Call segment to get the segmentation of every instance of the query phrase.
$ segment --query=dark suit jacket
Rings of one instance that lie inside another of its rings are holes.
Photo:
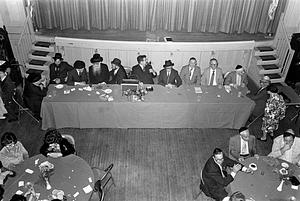
[[[84,82],[88,83],[88,78],[87,74],[86,69],[84,69],[81,75],[82,76],[79,76],[77,71],[78,70],[74,69],[68,72],[67,85],[74,85],[74,82]]]
[[[93,68],[95,67],[91,66],[89,68],[89,83],[92,84],[96,84],[101,83],[103,82],[108,83],[109,79],[109,73],[108,66],[105,64],[101,63],[100,66],[100,74],[94,74]]]
[[[264,113],[265,105],[266,107],[266,102],[269,97],[269,96],[267,92],[266,88],[265,88],[261,90],[260,91],[261,87],[255,94],[249,94],[248,97],[252,99],[256,104],[254,109],[252,113],[253,116],[256,117]]]
[[[127,79],[127,74],[124,68],[121,66],[117,72],[118,73],[114,74],[114,70],[111,70],[110,73],[110,79],[109,84],[121,84],[123,79]]]
[[[222,164],[222,170],[225,176],[223,179],[221,172],[221,171],[219,167],[211,156],[206,163],[202,171],[202,177],[204,184],[202,187],[202,189],[207,196],[208,194],[213,198],[217,200],[221,200],[229,194],[225,191],[225,187],[229,184],[234,180],[232,176],[229,174],[227,174],[226,169],[229,167],[233,167],[237,162],[229,158],[224,155],[224,160]]]
[[[62,155],[62,156],[66,156],[72,154],[76,153],[75,152],[75,149],[73,145],[66,139],[64,138],[63,137],[60,143],[59,143]],[[40,149],[40,153],[47,157],[48,152],[49,153],[53,153],[49,150],[48,151],[49,145],[50,144],[46,144],[44,143]]]
[[[2,99],[4,104],[7,105],[12,102],[12,98],[14,93],[15,85],[12,81],[9,75],[7,75],[5,79],[2,81],[0,81],[1,92],[0,96],[1,94]]]
[[[59,66],[58,65],[57,67],[55,63],[53,63],[49,66],[50,72],[50,84],[57,84],[54,81],[54,79],[59,78],[61,81],[61,83],[65,83],[65,79],[67,76],[67,72],[73,69],[73,67],[66,62],[62,61]],[[58,69],[56,72],[55,70],[56,66]]]
[[[43,88],[43,91],[40,87],[26,81],[25,84],[23,96],[26,104],[29,108],[34,114],[39,116],[40,114],[41,104],[43,99],[47,94],[47,88]]]
[[[234,160],[238,160],[239,157],[240,159],[241,143],[240,135],[236,135],[232,137],[231,136],[229,143],[229,157]],[[256,138],[252,135],[250,135],[249,138],[248,145],[249,153],[250,157],[255,156],[253,155],[257,153],[256,148]]]
[[[150,69],[153,67],[150,65],[146,65],[144,69],[144,72],[138,63],[137,65],[136,65],[132,67],[132,71],[131,75],[136,77],[136,79],[137,79],[145,84],[154,84],[153,78],[157,76],[158,75],[153,75],[153,74],[149,72],[149,68]]]
[[[171,69],[171,72],[169,78],[167,76],[167,71],[166,69],[162,69],[159,74],[158,80],[158,84],[165,86],[165,85],[169,84],[169,83],[178,87],[182,84],[182,81],[178,73],[179,72],[173,69]]]

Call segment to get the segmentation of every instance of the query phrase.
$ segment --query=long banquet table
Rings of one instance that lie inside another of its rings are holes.
[[[227,93],[224,88],[212,87],[202,87],[202,94],[196,94],[193,87],[182,87],[170,89],[159,85],[153,85],[154,90],[145,96],[145,101],[137,102],[130,102],[126,96],[122,96],[120,85],[106,85],[104,89],[108,88],[112,90],[111,96],[115,99],[110,102],[104,101],[98,96],[104,93],[102,89],[95,89],[91,91],[82,90],[83,86],[65,86],[61,89],[57,89],[50,84],[48,94],[44,99],[41,106],[42,128],[44,130],[51,127],[56,128],[72,127],[73,128],[232,128],[237,129],[244,125],[256,104],[245,96],[238,97],[238,90],[233,89],[231,93]],[[66,89],[73,90],[68,94],[63,94]],[[241,90],[245,94],[246,88]]]

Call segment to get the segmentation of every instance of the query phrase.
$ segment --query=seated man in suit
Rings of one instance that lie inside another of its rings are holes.
[[[157,75],[157,74],[152,67],[150,63],[147,62],[147,60],[146,55],[139,55],[137,58],[137,60],[138,64],[132,67],[132,74],[131,72],[132,77],[133,77],[137,79],[144,84],[154,84],[153,77],[154,79]]]
[[[56,84],[65,83],[66,81],[67,76],[67,72],[73,69],[73,67],[67,63],[68,62],[63,61],[62,54],[60,53],[56,53],[54,57],[53,56],[54,63],[50,64],[49,68],[50,72],[50,84]]]
[[[254,101],[255,101],[256,104],[254,109],[249,119],[250,122],[254,120],[257,117],[263,114],[266,104],[266,102],[269,97],[269,96],[266,89],[271,83],[270,79],[268,76],[264,76],[260,81],[260,86],[261,86],[257,92],[248,94],[247,96]]]
[[[225,85],[227,85],[232,86],[236,88],[240,86],[242,87],[246,87],[248,83],[248,79],[247,75],[244,70],[242,66],[241,65],[237,65],[235,69],[236,70],[231,72],[225,77],[224,84]]]
[[[252,156],[258,157],[256,149],[256,139],[252,134],[251,136],[247,127],[241,127],[239,130],[239,135],[236,135],[230,138],[229,145],[229,156],[231,159],[236,160],[241,162],[245,159],[249,157],[254,157]]]
[[[202,75],[201,81],[201,85],[206,86],[218,86],[223,85],[223,81],[224,82],[222,69],[218,67],[218,63],[217,59],[213,58],[211,58],[209,64],[210,65],[208,68],[204,69],[204,71]]]
[[[178,71],[177,71],[171,67],[175,66],[173,65],[175,64],[170,61],[172,60],[166,60],[164,66],[163,64],[164,69],[160,71],[158,80],[158,84],[168,87],[172,88],[174,86],[179,87],[182,83],[182,81],[179,75],[178,76]]]
[[[127,74],[124,68],[121,63],[121,60],[117,58],[114,58],[112,62],[111,61],[112,69],[109,74],[110,74],[110,79],[108,83],[111,84],[121,84],[123,80],[123,79],[127,79]]]
[[[297,165],[300,166],[300,138],[295,136],[295,132],[291,129],[289,129],[284,132],[284,134],[277,137],[274,140],[271,153],[267,156],[275,157],[273,158],[279,158],[286,161]]]
[[[68,71],[67,85],[77,85],[75,84],[83,85],[87,83],[88,83],[88,78],[87,73],[85,67],[85,63],[83,61],[77,60],[74,64],[74,69],[69,72]]]
[[[182,67],[180,74],[181,80],[182,78],[183,85],[201,86],[201,70],[199,66],[197,66],[197,62],[195,58],[193,57],[192,56],[189,60],[189,64],[185,66]]]
[[[250,168],[247,168],[235,161],[223,155],[222,149],[215,148],[212,156],[208,160],[205,165],[202,171],[202,178],[200,186],[201,190],[208,196],[211,197],[217,201],[220,201],[228,195],[228,193],[226,190],[227,186],[233,181],[235,176],[236,176],[237,172],[241,170],[248,173],[251,172]],[[229,174],[228,174],[226,170],[232,169]]]
[[[101,54],[94,54],[90,61],[93,65],[92,64],[89,68],[89,83],[91,84],[108,83],[109,79],[109,72],[108,67],[106,64],[102,63],[103,59],[104,58],[99,55]]]

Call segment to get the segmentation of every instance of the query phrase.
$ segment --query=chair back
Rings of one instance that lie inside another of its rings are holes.
[[[62,137],[68,140],[68,142],[74,146],[74,150],[75,148],[75,140],[73,136],[69,135],[65,134],[67,135],[62,135]]]

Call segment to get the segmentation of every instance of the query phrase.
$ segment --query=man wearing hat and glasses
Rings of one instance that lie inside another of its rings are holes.
[[[127,79],[127,74],[124,68],[121,64],[121,60],[117,58],[114,58],[112,62],[111,61],[112,69],[110,72],[110,79],[109,84],[121,84],[123,79]]]
[[[269,97],[268,93],[266,88],[271,84],[270,78],[268,76],[264,76],[260,81],[260,87],[256,93],[252,94],[251,93],[247,95],[248,97],[254,101],[255,101],[256,104],[254,109],[249,119],[250,122],[254,120],[257,117],[263,114],[266,104],[266,102]]]
[[[85,64],[84,62],[80,60],[76,60],[74,64],[74,69],[68,72],[67,83],[67,85],[86,85],[84,84],[88,83],[88,78],[87,73],[85,68]]]
[[[56,84],[65,83],[66,81],[67,76],[67,72],[73,69],[73,67],[67,63],[68,62],[63,61],[62,54],[60,53],[56,53],[54,57],[53,56],[54,63],[53,63],[49,66],[50,72],[50,84]]]
[[[103,61],[103,57],[100,56],[100,54],[94,54],[90,61],[93,65],[89,67],[89,83],[91,84],[108,83],[109,79],[109,72],[107,64],[101,63]]]
[[[277,137],[274,140],[271,153],[267,156],[275,157],[273,158],[279,158],[286,161],[297,165],[300,166],[300,139],[299,137],[295,137],[295,132],[291,129],[289,129],[284,132],[284,134]]]
[[[163,64],[164,69],[161,70],[159,74],[158,80],[158,84],[168,87],[172,87],[174,86],[179,87],[182,83],[182,81],[178,73],[179,72],[174,69],[173,70],[174,63],[171,62],[171,60],[166,60],[164,66]]]
[[[227,85],[232,86],[236,88],[240,86],[242,87],[246,87],[248,83],[248,80],[247,75],[244,70],[242,66],[241,65],[237,65],[235,69],[236,70],[231,72],[225,77],[224,84],[225,85]]]

